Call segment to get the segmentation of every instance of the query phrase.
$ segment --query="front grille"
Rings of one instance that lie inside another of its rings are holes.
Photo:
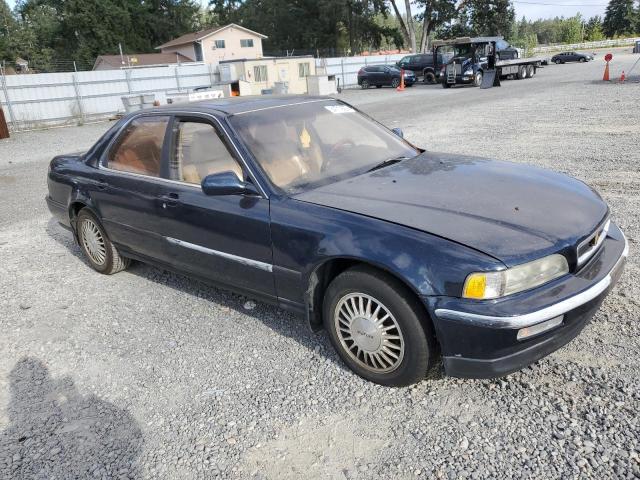
[[[577,264],[578,268],[585,264],[601,247],[608,233],[610,222],[608,218],[604,223],[599,226],[593,233],[579,244],[577,248]]]

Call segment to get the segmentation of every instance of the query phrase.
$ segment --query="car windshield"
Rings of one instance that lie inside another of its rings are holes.
[[[297,193],[352,176],[358,175],[388,160],[414,157],[420,152],[396,135],[346,104],[333,100],[321,100],[270,108],[232,115],[230,122],[262,168],[273,183],[288,193]]]

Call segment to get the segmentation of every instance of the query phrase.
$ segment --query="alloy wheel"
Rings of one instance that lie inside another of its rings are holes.
[[[100,230],[96,224],[92,220],[85,218],[82,222],[80,229],[80,237],[85,251],[92,261],[99,265],[103,265],[105,262],[107,257],[106,253],[107,253],[104,239]]]
[[[345,352],[356,362],[365,369],[377,373],[386,373],[395,370],[401,363],[404,357],[405,343],[402,332],[396,319],[387,307],[378,300],[371,296],[363,293],[351,293],[342,297],[337,304],[334,313],[334,323],[338,338]]]

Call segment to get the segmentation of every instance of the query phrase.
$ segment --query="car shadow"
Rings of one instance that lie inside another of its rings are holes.
[[[258,320],[271,329],[279,334],[293,339],[309,350],[310,355],[314,352],[325,357],[345,371],[352,374],[336,354],[325,332],[313,333],[307,324],[306,320],[275,306],[199,281],[188,276],[173,272],[140,262],[134,262],[126,271],[149,281],[169,287],[194,297],[202,298],[220,307],[225,307]],[[71,232],[63,227],[52,217],[45,228],[49,236],[57,242],[68,249],[70,253],[82,261],[87,268],[91,268],[82,251],[75,241]],[[248,301],[255,303],[249,308],[244,308]]]
[[[45,364],[37,358],[25,357],[17,362],[9,374],[10,399],[7,408],[8,425],[0,434],[0,479],[104,478],[139,478],[142,472],[138,462],[143,446],[143,435],[134,417],[127,411],[92,394],[83,395],[78,391],[70,377],[53,378]]]

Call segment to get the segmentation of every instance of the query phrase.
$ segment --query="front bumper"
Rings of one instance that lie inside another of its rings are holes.
[[[553,352],[575,338],[589,321],[622,273],[628,250],[628,242],[617,226],[611,224],[610,232],[599,252],[579,271],[532,290],[496,300],[478,301],[448,297],[438,297],[427,302],[432,315],[440,344],[446,373],[451,376],[473,378],[490,378],[502,376],[518,370]],[[517,334],[520,329],[541,323],[563,314],[562,324],[554,329],[523,340],[517,340]]]

